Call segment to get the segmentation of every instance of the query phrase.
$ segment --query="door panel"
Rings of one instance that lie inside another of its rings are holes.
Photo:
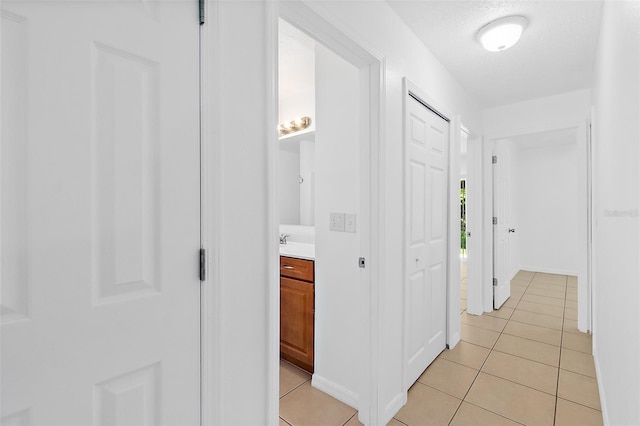
[[[510,296],[510,273],[509,269],[510,261],[510,182],[509,178],[510,168],[509,142],[505,141],[496,141],[494,145],[494,154],[497,158],[497,162],[493,164],[493,178],[494,192],[493,205],[494,217],[497,217],[497,223],[493,225],[494,231],[494,277],[496,281],[494,283],[494,309],[499,309],[502,305]]]
[[[406,222],[405,234],[406,246],[405,319],[406,361],[405,376],[407,387],[412,384],[446,346],[446,298],[447,276],[446,272],[447,252],[447,215],[448,123],[410,96],[408,103],[406,151]]]
[[[2,70],[1,211],[2,361],[2,424],[64,425],[199,424],[200,342],[200,288],[196,261],[200,244],[198,35],[197,2],[44,2],[2,1]]]

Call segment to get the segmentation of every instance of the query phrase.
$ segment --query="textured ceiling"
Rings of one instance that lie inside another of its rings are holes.
[[[387,0],[391,6],[401,18],[473,97],[486,107],[502,105],[539,97],[590,87],[601,20],[602,1],[467,1]],[[530,21],[518,44],[502,52],[486,52],[475,38],[477,31],[489,22],[508,15],[523,15]]]

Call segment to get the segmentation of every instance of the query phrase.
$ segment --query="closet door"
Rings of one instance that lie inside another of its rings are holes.
[[[447,221],[448,155],[449,123],[410,95],[407,101],[407,111],[405,135],[405,257],[405,384],[408,389],[446,346],[447,282]]]

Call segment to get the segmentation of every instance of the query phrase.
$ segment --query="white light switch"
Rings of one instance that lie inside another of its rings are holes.
[[[356,214],[346,214],[345,217],[345,232],[355,233],[356,231]]]
[[[330,230],[333,231],[339,231],[344,232],[345,230],[345,213],[330,213]]]

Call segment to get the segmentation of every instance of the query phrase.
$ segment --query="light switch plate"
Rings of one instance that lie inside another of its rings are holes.
[[[346,214],[345,217],[345,232],[355,233],[356,231],[356,214]]]
[[[330,213],[330,230],[333,231],[337,231],[344,232],[345,230],[345,213]]]

